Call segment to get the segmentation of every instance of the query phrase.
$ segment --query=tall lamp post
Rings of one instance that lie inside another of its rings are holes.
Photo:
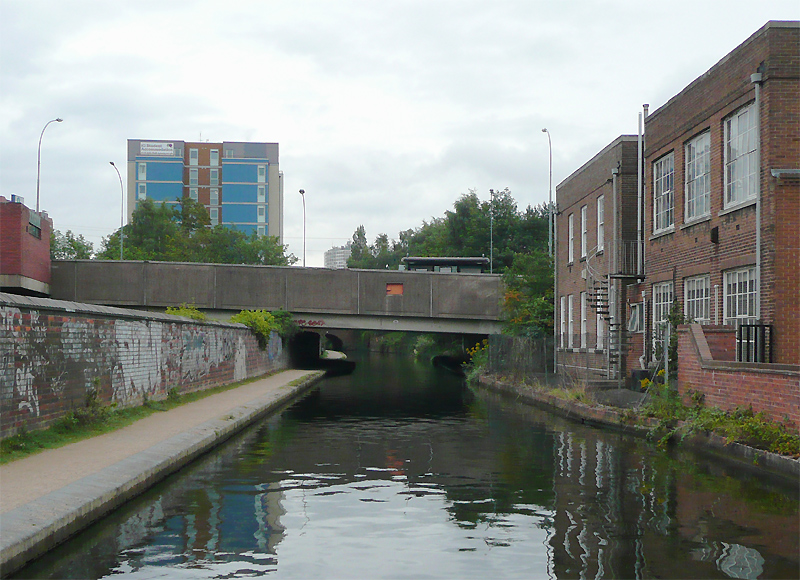
[[[548,216],[549,229],[548,232],[548,250],[551,257],[553,256],[553,210],[552,203],[553,205],[552,196],[552,147],[550,134],[547,128],[543,128],[542,132],[547,134],[549,150],[549,193]]]
[[[302,198],[303,204],[303,267],[307,266],[306,265],[306,214],[305,193],[304,189],[300,189],[299,192]]]
[[[552,146],[550,133],[547,128],[543,128],[542,132],[547,134],[549,151],[549,192],[548,215],[548,223],[549,227],[548,234],[548,248],[549,254],[553,262],[553,275],[554,279],[553,296],[553,356],[554,374],[557,374],[558,349],[557,328],[556,322],[557,314],[557,306],[558,300],[556,295],[557,285],[557,261],[554,255],[554,210],[552,196]]]
[[[490,211],[489,209],[490,217],[490,274],[494,273],[493,272],[493,216],[494,194],[494,190],[490,188]]]
[[[43,136],[46,129],[48,125],[54,122],[60,122],[64,120],[60,118],[56,118],[47,122],[42,130],[40,137],[38,146],[37,167],[37,176],[36,199],[36,213],[38,214],[40,209],[39,198],[40,168],[41,162],[41,145]]]
[[[123,259],[124,229],[124,211],[125,201],[124,190],[120,172],[114,162],[110,161],[110,165],[116,170],[119,179],[121,191],[121,216],[120,239],[120,261],[124,260]]]

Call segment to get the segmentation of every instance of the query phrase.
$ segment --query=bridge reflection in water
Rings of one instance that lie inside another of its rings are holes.
[[[469,391],[455,377],[407,360],[375,357],[361,361],[354,375],[325,380],[318,389],[280,415],[255,427],[19,574],[94,577],[123,573],[139,579],[166,575],[239,577],[267,573],[272,576],[327,577],[621,578],[674,577],[721,578],[796,577],[798,569],[798,497],[796,488],[759,480],[686,453],[667,454],[640,440],[571,423],[486,393]]]

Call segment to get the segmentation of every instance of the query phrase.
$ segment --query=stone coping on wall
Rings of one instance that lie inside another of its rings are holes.
[[[657,419],[646,417],[636,417],[634,422],[631,412],[602,405],[591,405],[577,401],[566,400],[553,395],[524,386],[506,382],[494,377],[485,375],[480,377],[478,383],[487,388],[512,396],[517,400],[545,409],[565,418],[598,427],[608,428],[641,437],[645,437],[659,425]],[[712,455],[734,463],[738,466],[762,475],[765,473],[795,482],[800,478],[800,460],[758,449],[734,442],[729,442],[723,437],[709,433],[699,433],[681,438],[681,445],[704,455]],[[682,428],[680,422],[677,430]]]
[[[244,324],[212,320],[198,320],[187,317],[168,314],[162,312],[137,310],[75,302],[33,297],[4,293],[0,293],[0,306],[8,306],[33,310],[43,310],[67,312],[71,314],[99,316],[128,319],[142,319],[155,320],[168,323],[189,323],[193,324],[226,327],[246,328]]]

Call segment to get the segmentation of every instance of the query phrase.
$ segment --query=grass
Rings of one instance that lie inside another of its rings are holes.
[[[0,441],[0,465],[26,457],[48,449],[53,449],[120,429],[155,413],[162,412],[259,380],[270,375],[265,375],[239,382],[180,395],[176,389],[171,389],[165,399],[154,401],[145,397],[143,404],[136,407],[120,408],[102,405],[94,389],[88,392],[84,406],[74,409],[58,420],[49,428],[30,432],[24,431]]]

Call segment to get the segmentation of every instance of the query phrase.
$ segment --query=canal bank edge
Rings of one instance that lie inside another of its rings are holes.
[[[64,541],[205,453],[216,447],[257,420],[288,404],[309,389],[325,375],[324,371],[312,371],[300,379],[279,387],[279,394],[269,393],[225,412],[222,416],[207,421],[70,484],[39,499],[2,514],[0,546],[0,577],[5,577]]]
[[[529,387],[508,383],[491,376],[483,375],[478,378],[477,384],[484,387],[528,404],[547,410],[565,418],[593,426],[613,429],[641,437],[645,437],[657,428],[659,421],[648,417],[632,417],[631,412],[602,405],[595,406],[576,401],[566,400],[544,392],[534,390]],[[679,445],[703,454],[721,458],[755,473],[776,476],[796,484],[800,478],[800,460],[795,459],[737,443],[726,441],[724,437],[708,433],[695,433],[682,438]]]

